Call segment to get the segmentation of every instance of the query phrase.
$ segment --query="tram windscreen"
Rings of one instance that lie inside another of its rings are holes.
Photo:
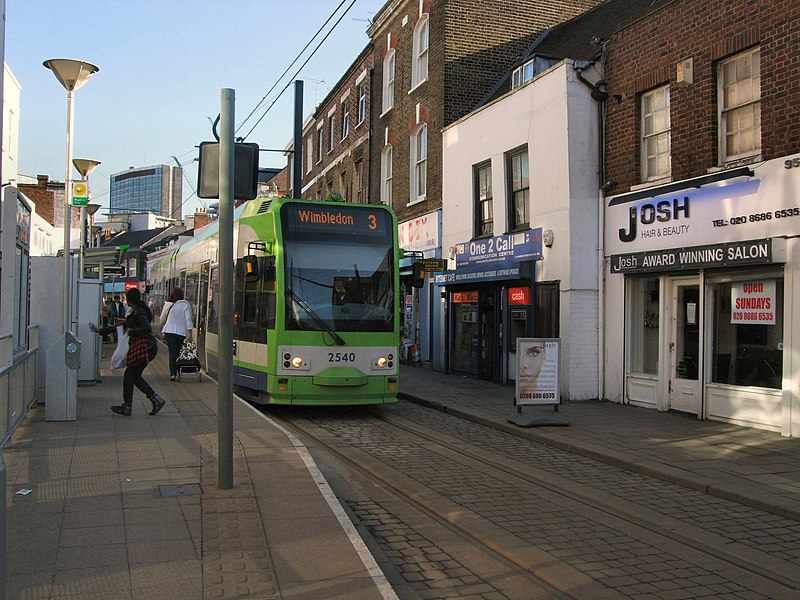
[[[391,332],[394,327],[394,274],[396,259],[393,252],[392,221],[390,214],[383,210],[370,209],[369,205],[329,206],[286,204],[281,209],[285,266],[286,330],[315,330],[341,332]]]

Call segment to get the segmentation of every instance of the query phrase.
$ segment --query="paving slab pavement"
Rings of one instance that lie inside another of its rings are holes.
[[[107,368],[113,346],[104,344],[100,384],[78,387],[76,421],[47,422],[43,405],[34,407],[2,452],[6,465],[7,599],[181,599],[216,598],[388,600],[396,597],[303,446],[289,433],[245,403],[234,399],[233,489],[218,487],[217,386],[212,380],[169,382],[166,347],[144,373],[147,380],[168,403],[157,416],[149,416],[149,402],[136,390],[131,418],[113,414],[109,407],[122,401],[122,372]]]
[[[304,448],[286,431],[244,403],[234,401],[234,487],[228,491],[218,488],[216,407],[218,387],[209,380],[170,383],[164,347],[144,375],[168,403],[158,416],[148,416],[149,403],[136,391],[133,417],[114,416],[108,407],[121,401],[122,372],[109,370],[104,360],[100,384],[78,387],[78,419],[71,422],[46,422],[43,405],[35,407],[2,452],[7,468],[7,554],[6,597],[43,599],[310,598],[384,599],[396,598]],[[402,366],[400,396],[482,424],[635,471],[754,506],[785,517],[800,520],[800,439],[730,424],[606,402],[570,402],[560,405],[557,415],[569,421],[569,426],[522,428],[507,422],[514,414],[513,389],[462,376]],[[552,407],[525,407],[524,413],[554,414]]]
[[[456,374],[446,374],[427,368],[402,365],[399,394],[402,398],[441,410],[450,414],[643,474],[682,485],[796,520],[800,520],[800,438],[782,437],[777,433],[711,420],[702,420],[683,414],[595,400],[561,403],[556,414],[552,406],[524,407],[522,413],[546,417],[555,415],[569,422],[567,426],[521,427],[507,421],[518,413],[513,404],[515,389]]]

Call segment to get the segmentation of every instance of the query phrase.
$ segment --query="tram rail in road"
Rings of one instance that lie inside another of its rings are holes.
[[[677,592],[686,598],[791,598],[800,593],[800,523],[733,502],[615,467],[412,404],[404,402],[379,409],[268,410],[305,441],[377,557],[399,597],[444,598],[471,593],[477,598],[666,598]]]

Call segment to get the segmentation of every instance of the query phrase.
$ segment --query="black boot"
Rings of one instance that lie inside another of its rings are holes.
[[[163,408],[166,403],[166,401],[161,398],[158,394],[154,394],[150,399],[153,406],[152,411],[148,414],[155,415]]]
[[[132,405],[124,403],[123,404],[116,406],[111,407],[112,412],[125,416],[131,416],[132,412]]]

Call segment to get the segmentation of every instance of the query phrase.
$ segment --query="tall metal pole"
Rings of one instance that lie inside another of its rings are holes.
[[[64,298],[62,320],[62,328],[64,332],[72,330],[71,316],[72,312],[71,303],[72,296],[71,291],[71,266],[70,245],[71,223],[71,176],[73,145],[72,138],[72,132],[74,120],[74,91],[67,89],[67,120],[66,143],[66,159],[64,221],[64,254],[63,277]]]
[[[234,153],[235,90],[223,88],[221,92],[220,124],[219,181],[219,262],[220,266],[219,329],[218,432],[218,484],[220,488],[228,489],[233,487],[233,396],[232,373],[233,351],[233,262]]]
[[[79,270],[77,279],[82,279],[84,275],[85,248],[87,235],[86,234],[86,210],[85,206],[80,206],[80,221],[81,225],[80,236],[79,261]]]
[[[293,157],[293,172],[292,197],[297,199],[301,198],[302,192],[302,166],[303,144],[302,140],[303,98],[303,80],[295,80],[294,126]]]

